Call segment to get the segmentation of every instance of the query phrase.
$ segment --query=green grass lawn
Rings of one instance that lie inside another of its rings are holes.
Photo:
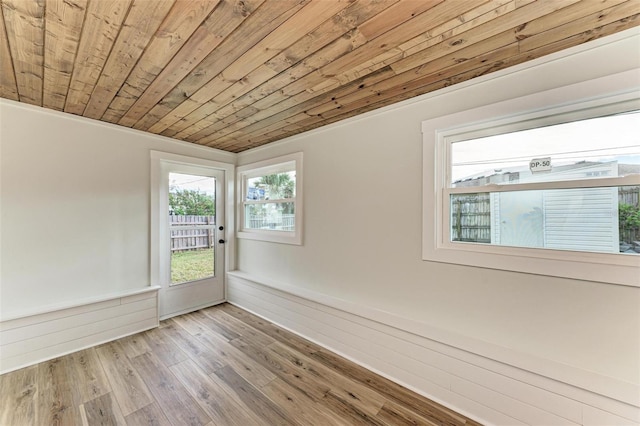
[[[212,276],[214,275],[213,247],[209,249],[200,249],[188,251],[173,252],[171,256],[171,283],[174,284],[192,281]]]

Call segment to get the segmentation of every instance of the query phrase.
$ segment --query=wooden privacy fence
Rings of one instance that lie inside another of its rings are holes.
[[[206,248],[212,248],[215,244],[215,216],[187,215],[169,215],[170,220],[171,250],[173,252]],[[195,228],[191,228],[194,226],[208,226],[209,227]]]
[[[619,204],[626,204],[637,207],[640,206],[640,187],[636,186],[636,187],[619,187],[618,198]],[[621,223],[620,225],[619,234],[619,241],[624,242],[631,243],[635,241],[640,241],[640,228],[623,228]]]
[[[451,241],[457,241],[491,243],[491,214],[490,197],[488,193],[455,195],[451,202]],[[626,204],[637,207],[640,205],[640,187],[636,186],[619,187],[618,196],[619,204]],[[619,228],[620,241],[632,242],[640,240],[640,228]]]
[[[628,204],[634,206],[638,206],[640,198],[640,187],[620,187],[618,193],[619,204],[623,204],[621,203]]]
[[[451,241],[461,241],[491,243],[491,214],[490,195],[487,193],[478,193],[480,194],[455,195],[451,203]]]

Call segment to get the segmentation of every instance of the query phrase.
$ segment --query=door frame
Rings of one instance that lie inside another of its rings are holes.
[[[234,227],[235,201],[234,188],[235,168],[233,164],[193,157],[150,150],[151,166],[150,215],[150,286],[161,286],[160,298],[164,292],[165,286],[160,282],[162,262],[162,254],[160,250],[160,236],[162,223],[161,214],[163,184],[162,173],[163,165],[170,164],[211,168],[225,172],[222,184],[224,189],[224,220],[222,224],[225,228],[224,261],[223,270],[220,275],[223,288],[223,298],[220,302],[226,301],[227,295],[226,273],[235,266],[235,231]],[[168,315],[159,316],[162,320],[188,311],[172,313]]]

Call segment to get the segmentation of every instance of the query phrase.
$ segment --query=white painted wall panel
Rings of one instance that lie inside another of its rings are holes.
[[[504,414],[519,420],[527,424],[552,426],[563,425],[573,425],[577,424],[546,411],[532,406],[517,399],[527,395],[516,394],[509,396],[485,386],[481,386],[459,377],[453,376],[451,383],[451,391],[466,397],[488,407],[491,407]]]
[[[526,64],[492,74],[430,94],[240,154],[238,166],[302,150],[305,157],[305,213],[304,246],[294,246],[239,240],[237,269],[260,279],[366,306],[469,339],[479,346],[510,348],[521,354],[520,366],[529,369],[541,367],[533,360],[551,360],[539,374],[558,379],[552,386],[563,390],[561,382],[580,386],[569,393],[610,392],[613,399],[601,403],[615,406],[617,401],[640,400],[635,391],[640,383],[640,289],[601,283],[422,261],[422,199],[423,173],[432,173],[422,168],[422,121],[566,86],[588,97],[640,88],[640,30],[634,29]],[[563,104],[567,100],[550,92],[549,105]],[[611,389],[607,377],[630,385]]]
[[[0,103],[0,188],[2,199],[0,206],[0,295],[0,319],[40,313],[67,304],[148,287],[151,283],[149,274],[150,182],[150,149],[230,163],[235,163],[235,155],[88,119],[2,99]]]
[[[70,332],[78,327],[86,327],[91,324],[103,321],[110,321],[116,317],[120,318],[122,315],[137,314],[149,310],[156,310],[156,304],[155,297],[151,297],[136,302],[118,305],[112,308],[104,309],[97,309],[91,312],[91,314],[83,316],[84,323],[78,323],[78,316],[72,316],[36,323],[27,327],[20,327],[1,332],[0,350],[5,351],[10,351],[10,344],[18,342],[25,346],[27,338],[26,333],[28,332],[29,340],[34,340],[34,344],[46,346],[45,340],[50,339],[64,338],[55,334],[61,331]],[[148,315],[143,315],[143,318],[148,318]]]
[[[146,292],[130,295],[124,294],[120,297],[112,297],[108,300],[98,301],[81,306],[33,315],[2,322],[0,332],[0,373],[2,373],[56,357],[88,347],[158,326],[157,288],[151,288]]]
[[[334,351],[360,364],[443,404],[488,424],[514,425],[519,424],[552,425],[601,424],[640,424],[640,400],[632,405],[507,364],[497,362],[489,358],[381,322],[386,315],[365,314],[358,306],[349,304],[350,311],[324,303],[309,297],[302,297],[275,287],[274,283],[264,284],[252,279],[246,274],[233,272],[229,276],[229,301],[234,303]],[[433,380],[433,371],[438,371],[437,380]],[[589,372],[583,372],[589,378]]]
[[[640,422],[637,420],[635,421],[612,414],[591,406],[586,406],[584,409],[584,426],[637,426]]]

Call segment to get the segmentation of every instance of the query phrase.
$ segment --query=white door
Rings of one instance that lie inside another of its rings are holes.
[[[225,174],[224,170],[201,166],[172,163],[163,163],[160,168],[159,221],[158,247],[160,256],[158,279],[161,288],[159,292],[159,313],[161,319],[192,311],[224,301],[224,266],[225,222],[224,218],[225,206]]]

